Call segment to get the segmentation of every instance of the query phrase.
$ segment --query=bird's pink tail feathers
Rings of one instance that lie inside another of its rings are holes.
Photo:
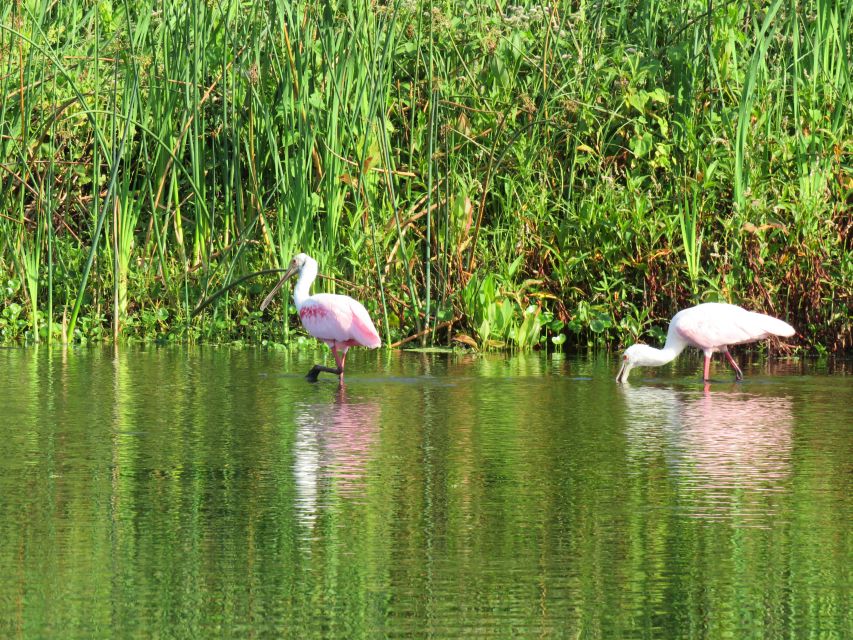
[[[371,320],[369,315],[362,305],[354,301],[356,303],[351,305],[353,313],[353,327],[357,330],[358,340],[362,346],[370,348],[376,348],[381,346],[381,339]]]
[[[756,314],[762,318],[761,327],[769,334],[784,337],[788,337],[793,336],[796,332],[792,326],[781,320],[765,314]]]

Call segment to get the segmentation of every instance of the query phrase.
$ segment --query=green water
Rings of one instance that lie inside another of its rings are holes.
[[[670,369],[634,371],[630,386],[615,384],[616,361],[555,356],[477,357],[352,350],[344,389],[331,377],[312,385],[301,379],[317,354],[229,348],[119,350],[0,349],[0,635],[4,638],[374,638],[378,637],[753,638],[852,638],[850,524],[853,507],[853,375],[810,364],[749,364],[741,385],[718,363],[709,392],[699,383],[700,362],[686,358]]]

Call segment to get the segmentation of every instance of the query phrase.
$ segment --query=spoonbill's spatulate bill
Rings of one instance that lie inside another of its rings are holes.
[[[670,362],[689,345],[704,351],[704,380],[709,381],[711,355],[715,352],[722,352],[736,372],[736,379],[741,381],[744,375],[728,351],[728,346],[760,340],[774,335],[784,337],[792,336],[795,332],[794,328],[785,322],[767,315],[749,311],[735,305],[720,303],[705,303],[679,311],[671,320],[664,347],[660,349],[641,344],[631,345],[624,353],[621,367],[616,382],[626,382],[631,369],[636,366],[660,366]]]
[[[362,304],[348,296],[324,293],[310,295],[310,288],[318,273],[318,266],[316,261],[304,253],[300,253],[293,258],[287,271],[260,305],[262,311],[267,307],[284,282],[297,273],[298,279],[293,291],[293,300],[298,312],[303,326],[311,335],[327,344],[331,349],[337,365],[336,369],[315,364],[306,377],[311,381],[315,381],[321,372],[335,373],[343,383],[345,359],[349,348],[353,346],[376,348],[381,345],[381,339],[367,311]]]

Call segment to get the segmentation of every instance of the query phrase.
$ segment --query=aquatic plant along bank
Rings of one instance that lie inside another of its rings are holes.
[[[784,319],[798,329],[791,348],[831,354],[851,349],[853,138],[851,134],[851,3],[811,1],[799,3],[609,3],[377,2],[134,0],[107,2],[27,0],[4,3],[0,9],[0,337],[3,343],[133,341],[292,343],[303,336],[286,294],[261,313],[259,304],[294,255],[305,250],[317,259],[324,277],[316,289],[349,294],[365,303],[385,344],[470,346],[480,349],[555,349],[659,341],[676,310],[704,301],[731,302]]]

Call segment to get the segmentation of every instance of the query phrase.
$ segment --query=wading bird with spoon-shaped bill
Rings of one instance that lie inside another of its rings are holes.
[[[353,346],[376,348],[381,345],[381,339],[367,311],[362,304],[348,296],[328,293],[310,294],[310,288],[318,273],[318,266],[316,261],[304,253],[300,253],[291,260],[289,268],[262,303],[260,309],[264,310],[284,283],[293,275],[299,274],[293,293],[293,300],[299,314],[302,325],[308,333],[327,344],[331,349],[337,365],[336,369],[319,365],[315,365],[306,376],[311,382],[316,381],[320,372],[335,373],[343,383],[345,359],[349,348]]]
[[[636,366],[661,366],[673,360],[689,345],[704,351],[704,380],[709,381],[711,357],[715,351],[723,353],[735,371],[737,380],[742,380],[743,373],[728,351],[728,346],[760,340],[774,335],[784,337],[792,336],[795,332],[794,328],[783,321],[761,313],[751,312],[736,305],[721,303],[703,303],[678,312],[671,320],[664,347],[660,349],[641,344],[631,345],[624,353],[621,367],[616,378],[616,382],[626,382],[631,369]]]

